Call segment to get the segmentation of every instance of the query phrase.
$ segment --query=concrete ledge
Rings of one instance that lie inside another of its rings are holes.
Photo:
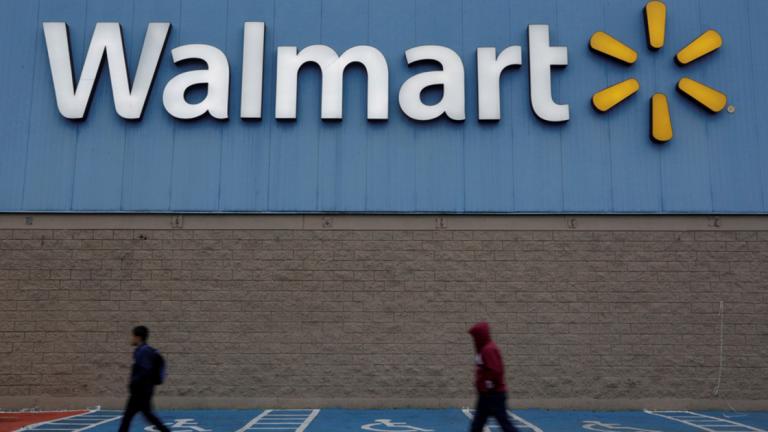
[[[302,399],[280,398],[216,398],[194,397],[167,397],[157,396],[155,405],[160,409],[245,409],[268,408],[333,408],[362,409],[399,408],[458,408],[469,407],[474,404],[474,399],[470,397],[463,399],[447,399],[349,398],[310,398]],[[514,409],[534,408],[560,410],[640,410],[644,409],[687,410],[722,410],[763,411],[768,410],[768,400],[680,399],[604,399],[574,398],[572,399],[510,399],[509,406]],[[0,409],[38,408],[43,410],[83,408],[100,406],[105,409],[123,409],[126,397],[41,397],[0,397]]]
[[[727,215],[721,216],[699,215],[438,215],[241,215],[215,214],[210,215],[190,214],[183,215],[161,214],[0,214],[0,229],[176,229],[207,230],[211,229],[286,230],[486,230],[512,231],[523,230],[608,231],[727,231],[745,230],[768,231],[768,215]]]

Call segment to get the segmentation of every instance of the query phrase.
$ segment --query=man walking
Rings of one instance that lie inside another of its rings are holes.
[[[475,383],[478,394],[477,404],[471,427],[471,432],[482,432],[489,417],[494,417],[504,432],[517,432],[508,415],[506,406],[507,390],[504,375],[504,367],[500,351],[490,336],[490,328],[487,322],[482,322],[473,326],[469,332],[473,338],[476,352],[476,372]]]
[[[137,326],[132,331],[132,345],[136,347],[133,354],[134,362],[132,368],[129,387],[130,394],[120,427],[118,432],[128,432],[133,417],[139,412],[143,414],[147,421],[153,425],[161,432],[171,432],[152,412],[151,403],[155,385],[161,384],[164,377],[164,361],[157,350],[148,345],[149,329],[144,326]]]

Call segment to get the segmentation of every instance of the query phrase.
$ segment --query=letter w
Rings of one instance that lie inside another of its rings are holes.
[[[75,89],[69,43],[67,25],[62,22],[44,22],[43,26],[58,109],[62,116],[69,119],[81,119],[85,117],[90,101],[94,85],[97,80],[104,55],[106,53],[115,108],[119,116],[126,119],[139,119],[142,114],[170,28],[170,23],[149,23],[135,76],[134,88],[130,87],[124,51],[124,47],[120,23],[97,23],[91,41],[79,81]]]

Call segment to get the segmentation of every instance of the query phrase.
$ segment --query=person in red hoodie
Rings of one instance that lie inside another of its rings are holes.
[[[506,404],[507,394],[507,389],[505,381],[503,360],[500,351],[491,338],[489,323],[481,322],[472,327],[469,332],[473,338],[476,352],[475,362],[476,368],[475,384],[478,394],[477,404],[471,427],[471,432],[482,432],[489,417],[494,417],[504,432],[517,432],[509,417]]]

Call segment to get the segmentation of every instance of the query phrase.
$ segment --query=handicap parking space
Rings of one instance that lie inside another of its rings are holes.
[[[376,410],[316,409],[267,409],[263,410],[168,410],[158,412],[159,416],[173,432],[468,432],[473,413],[471,409],[400,409]],[[768,412],[703,412],[659,410],[602,412],[592,411],[556,411],[530,409],[509,411],[519,432],[768,432]],[[120,411],[96,411],[83,415],[39,425],[26,430],[80,432],[116,432],[120,419]],[[130,432],[157,432],[155,428],[148,425],[141,416],[137,416]],[[499,432],[500,428],[494,422],[490,422],[484,432]]]
[[[534,426],[541,432],[568,432],[572,431],[597,432],[695,432],[696,430],[684,425],[677,424],[665,419],[650,415],[642,411],[613,411],[609,412],[587,411],[560,411],[538,410],[519,410],[514,413]]]
[[[234,432],[239,430],[264,412],[260,410],[167,410],[157,412],[158,416],[169,428],[173,432]],[[134,419],[129,432],[157,432],[156,428],[148,424],[139,413]],[[118,420],[89,429],[88,432],[115,432],[118,428],[120,421]]]
[[[79,432],[85,430],[95,430],[103,425],[108,428],[104,430],[114,430],[116,426],[105,426],[115,422],[121,418],[121,412],[110,410],[89,410],[84,413],[57,419],[50,421],[29,425],[21,429],[25,431],[45,431],[68,432]]]
[[[403,409],[381,410],[352,410],[330,409],[323,410],[314,423],[308,428],[307,432],[338,432],[342,431],[375,432],[466,432],[469,424],[468,420],[463,414],[461,410],[452,409],[436,410]]]
[[[768,428],[768,422],[765,421],[765,417],[744,413],[675,411],[666,410],[644,411],[650,415],[672,421],[689,427],[696,430],[700,430],[710,432],[765,432]]]
[[[681,411],[613,411],[607,412],[587,411],[516,410],[515,415],[532,425],[540,432],[568,432],[572,431],[599,432],[768,432],[768,415],[764,413],[725,413]]]

